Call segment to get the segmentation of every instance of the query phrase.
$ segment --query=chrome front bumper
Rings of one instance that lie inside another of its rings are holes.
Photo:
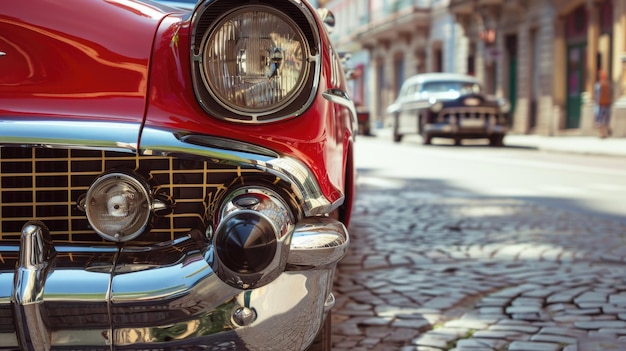
[[[504,134],[508,131],[508,127],[501,125],[486,124],[480,127],[464,127],[457,124],[445,123],[433,123],[431,124],[426,124],[424,127],[424,131],[430,133],[445,135],[453,135],[476,134],[486,135],[499,134]]]
[[[346,253],[349,239],[345,227],[338,221],[325,217],[310,217],[299,222],[291,240],[287,270],[271,283],[258,289],[242,291],[223,283],[212,270],[213,250],[201,232],[194,232],[177,240],[147,247],[100,247],[54,246],[43,223],[29,222],[23,228],[20,246],[0,245],[0,350],[300,350],[310,344],[320,327],[323,318],[335,302],[330,291],[336,264]]]

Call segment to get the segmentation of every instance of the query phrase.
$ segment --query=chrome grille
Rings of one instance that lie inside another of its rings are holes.
[[[84,213],[77,208],[77,200],[88,188],[95,178],[110,169],[131,169],[144,176],[155,192],[171,196],[177,202],[173,214],[154,218],[150,232],[141,236],[137,240],[155,242],[166,241],[187,233],[192,229],[204,229],[220,194],[226,190],[227,186],[246,173],[258,173],[258,170],[222,164],[218,160],[208,161],[162,156],[138,156],[129,153],[92,150],[8,147],[0,147],[0,241],[5,242],[18,242],[23,225],[30,220],[38,220],[46,224],[55,242],[98,244],[103,240],[90,228]]]
[[[498,118],[499,114],[496,108],[490,107],[454,107],[450,108],[446,108],[439,113],[438,118],[438,122],[449,122],[451,117],[456,118],[456,121],[468,120],[487,121],[492,118]]]

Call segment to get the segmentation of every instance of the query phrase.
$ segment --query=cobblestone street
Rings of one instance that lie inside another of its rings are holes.
[[[407,182],[406,186],[394,190],[361,183],[350,229],[352,244],[348,254],[339,265],[335,286],[337,305],[333,313],[333,346],[335,351],[396,350],[440,351],[445,350],[463,351],[492,350],[531,351],[626,350],[626,277],[624,269],[626,262],[626,224],[620,222],[552,209],[520,200],[483,197],[428,182]]]

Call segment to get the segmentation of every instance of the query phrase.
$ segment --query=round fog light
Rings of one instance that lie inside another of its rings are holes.
[[[97,178],[87,192],[85,202],[87,219],[92,227],[99,235],[108,240],[122,242],[134,239],[146,229],[150,216],[151,200],[146,186],[134,176],[123,173],[110,173]]]

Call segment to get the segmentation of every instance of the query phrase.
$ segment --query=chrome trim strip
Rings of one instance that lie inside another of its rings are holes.
[[[206,147],[238,151],[276,158],[280,156],[272,150],[256,145],[243,142],[235,142],[231,139],[216,137],[191,134],[189,135],[185,135],[180,137],[181,140],[186,143],[195,144]]]
[[[144,155],[158,155],[169,156],[182,153],[189,155],[194,155],[205,158],[215,158],[231,162],[235,164],[245,164],[250,165],[260,170],[274,175],[291,183],[292,189],[299,197],[305,201],[302,205],[306,217],[329,213],[340,205],[343,201],[343,197],[332,203],[324,197],[318,183],[310,170],[302,163],[294,158],[286,157],[276,157],[252,153],[239,150],[247,150],[247,144],[232,139],[233,146],[229,149],[210,147],[187,143],[171,132],[145,127],[142,133],[140,148],[140,153]],[[217,138],[215,142],[225,146],[223,138]],[[208,141],[212,137],[202,137],[207,141],[207,146],[212,144]]]
[[[324,309],[325,314],[326,314],[331,311],[334,307],[336,303],[336,298],[335,300],[334,294],[330,293],[327,298],[325,302]]]
[[[358,135],[358,118],[356,109],[353,102],[347,93],[341,90],[337,89],[329,89],[322,93],[322,96],[329,101],[343,106],[349,109],[352,119],[351,117],[353,135]]]
[[[43,146],[52,148],[57,147],[61,148],[68,147],[76,148],[134,152],[137,150],[137,142],[141,126],[137,124],[113,122],[81,121],[31,120],[0,120],[0,145],[5,144]]]
[[[286,177],[293,183],[292,189],[304,202],[302,205],[305,216],[308,217],[327,214],[339,207],[344,201],[343,195],[333,203],[330,203],[328,199],[323,195],[315,178],[307,167],[299,161],[293,158],[280,158],[269,161],[265,170],[282,178]]]

